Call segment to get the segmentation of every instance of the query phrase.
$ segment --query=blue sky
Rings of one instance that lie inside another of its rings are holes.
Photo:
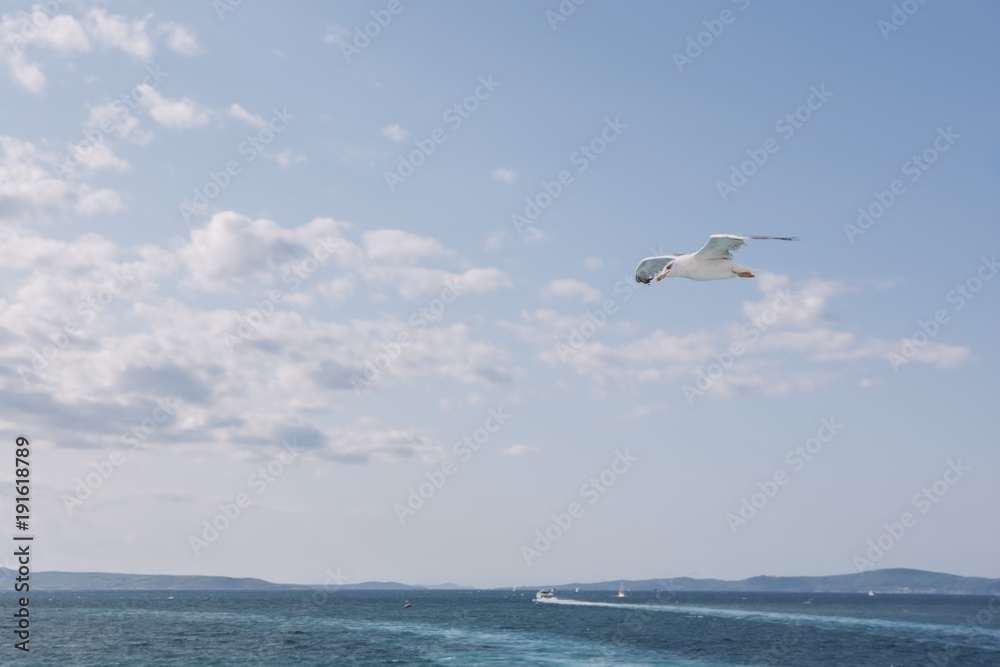
[[[0,4],[0,232],[4,248],[0,318],[4,437],[32,440],[32,521],[38,569],[253,576],[284,582],[389,580],[491,586],[628,578],[835,574],[880,567],[911,567],[998,578],[996,403],[998,105],[996,7],[988,2],[817,5],[757,3],[462,2],[242,3],[67,2]],[[799,236],[801,242],[751,241],[738,260],[759,270],[752,281],[634,283],[637,261],[651,254],[694,251],[719,232]]]

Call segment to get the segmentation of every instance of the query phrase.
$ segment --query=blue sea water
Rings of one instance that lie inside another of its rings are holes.
[[[354,591],[329,589],[272,591],[88,591],[34,592],[31,597],[30,653],[14,650],[13,622],[9,613],[0,660],[4,664],[78,666],[147,665],[164,666],[187,665],[530,665],[633,665],[704,667],[755,665],[919,667],[924,666],[1000,666],[1000,604],[997,598],[974,596],[706,593],[633,593],[621,600],[612,591],[577,593],[559,590],[554,601],[533,602],[534,591]],[[5,592],[0,597],[4,609],[14,610],[13,595]]]

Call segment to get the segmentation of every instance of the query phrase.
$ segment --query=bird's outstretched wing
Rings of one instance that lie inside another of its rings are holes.
[[[741,250],[746,244],[746,240],[775,240],[798,241],[798,237],[783,237],[756,235],[713,234],[706,245],[695,254],[699,259],[733,259],[732,253]]]
[[[635,280],[641,283],[648,284],[669,264],[676,260],[679,255],[665,255],[663,256],[649,257],[642,260],[636,268],[635,273]]]

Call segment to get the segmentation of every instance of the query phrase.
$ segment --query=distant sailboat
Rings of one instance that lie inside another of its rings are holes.
[[[617,597],[622,598],[626,597],[626,590],[625,592],[623,581],[618,592]]]
[[[867,595],[870,596],[875,596],[874,592],[871,590],[869,590]]]

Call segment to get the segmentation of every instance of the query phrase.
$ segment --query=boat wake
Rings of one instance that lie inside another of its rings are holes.
[[[964,625],[950,625],[839,616],[761,611],[742,609],[728,609],[678,604],[672,605],[602,602],[551,598],[544,601],[553,604],[571,606],[600,607],[681,614],[689,616],[708,616],[774,623],[785,625],[805,625],[820,628],[850,627],[866,629],[875,633],[891,631],[895,634],[902,630],[926,638],[930,633],[948,641],[967,642],[980,648],[989,648],[1000,651],[1000,630]]]

